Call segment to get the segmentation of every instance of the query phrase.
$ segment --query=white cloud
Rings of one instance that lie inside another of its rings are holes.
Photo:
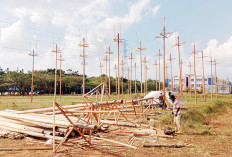
[[[158,12],[160,8],[160,5],[159,5],[155,6],[155,7],[151,9],[152,15],[155,16]]]

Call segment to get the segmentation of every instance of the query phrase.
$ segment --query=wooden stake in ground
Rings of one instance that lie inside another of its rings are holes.
[[[217,79],[216,66],[218,63],[216,63],[216,59],[214,59],[215,71],[215,78],[216,90],[215,88],[216,92],[215,90],[216,94],[216,100],[218,97],[218,90]]]
[[[33,83],[34,75],[33,77],[34,71],[34,57],[37,56],[38,56],[36,52],[35,54],[34,48],[32,52],[32,53],[29,54],[30,57],[31,55],[33,59],[32,66],[32,76],[31,89],[31,104],[33,100]]]
[[[198,58],[202,58],[202,70],[203,74],[202,79],[203,83],[202,81],[203,85],[203,92],[204,98],[204,102],[206,102],[205,88],[205,83],[204,70],[204,63],[203,58],[208,57],[203,55],[203,51],[201,51],[201,55],[202,53],[201,57]]]
[[[164,106],[165,104],[165,94],[166,96],[165,89],[165,38],[166,38],[170,37],[171,33],[167,33],[166,30],[165,26],[164,24],[163,30],[164,31],[160,33],[160,36],[156,36],[156,38],[163,38],[163,90],[164,102]]]
[[[122,59],[121,63],[121,65],[120,63],[122,70],[121,68],[122,72],[122,100],[123,98],[123,78],[124,68],[123,70],[124,66],[123,68],[124,64],[124,61]],[[118,83],[119,83],[119,82],[118,81]],[[120,92],[120,91],[119,90],[119,92]]]
[[[83,51],[81,55],[79,56],[83,58],[83,64],[82,62],[83,66],[83,80],[82,87],[83,89],[82,90],[83,98],[85,94],[85,64],[86,66],[85,58],[87,58],[87,55],[85,53],[85,48],[90,46],[89,45],[89,44],[86,43],[85,39],[84,37],[82,43],[79,44],[80,47],[83,47]]]
[[[146,48],[142,48],[142,44],[140,40],[140,44],[138,49],[137,47],[137,50],[140,51],[140,59],[141,73],[141,96],[143,92],[142,90],[143,86],[142,88],[142,81],[143,83],[142,78],[142,51],[145,50],[146,50]]]
[[[55,110],[56,96],[56,88],[57,84],[56,86],[57,82],[57,59],[58,53],[62,53],[60,52],[62,51],[58,50],[58,46],[56,44],[56,49],[51,51],[55,53],[56,53],[56,57],[55,59],[56,63],[55,66],[56,64],[55,69],[55,74],[54,89],[54,93],[53,108],[53,152],[55,152]]]
[[[212,56],[210,56],[210,61],[207,61],[211,63],[211,103],[213,100],[213,84],[212,71],[212,65],[214,61],[212,60]]]
[[[115,80],[116,86],[115,84],[116,92],[116,97],[118,92],[117,91],[117,68],[116,63],[114,68],[115,70]]]
[[[191,84],[191,69],[192,65],[191,67],[191,62],[190,60],[188,68],[189,66],[190,69],[190,76],[189,80],[190,78],[189,85],[190,89],[189,87],[190,93],[190,98],[192,98],[192,94],[191,87],[192,89]]]
[[[110,48],[109,46],[108,51],[107,51],[104,53],[109,55],[109,60],[108,58],[109,64],[109,97],[111,93],[111,89],[110,76],[110,55],[113,54],[113,53]]]
[[[197,52],[201,52],[199,51],[195,51],[195,43],[193,46],[193,52],[192,52],[194,56],[194,80],[195,94],[195,104],[197,104],[197,96],[196,83],[196,69],[195,60],[195,56]]]
[[[62,55],[60,53],[60,58],[57,60],[60,61],[60,102],[61,100],[61,91],[62,93],[61,86],[61,62],[65,60],[63,58],[62,60]]]
[[[131,57],[127,58],[131,60],[131,72],[130,85],[130,97],[132,97],[132,91],[131,93],[132,85],[132,67],[133,69],[132,64],[134,58],[132,56],[132,51],[131,53]]]
[[[117,38],[115,37],[113,40],[113,41],[118,43],[118,101],[120,98],[120,79],[119,66],[120,68],[119,63],[120,60],[119,55],[119,49],[120,43],[122,43],[124,39],[121,39],[119,35],[119,32]]]
[[[135,94],[137,94],[137,89],[136,82],[137,84],[136,75],[136,70],[137,66],[136,65],[136,61],[134,66],[135,70]]]
[[[157,60],[155,60],[155,64],[154,64],[156,67],[156,91],[158,90],[157,87],[158,89],[157,84],[157,69],[158,63],[157,65]]]
[[[160,54],[160,50],[159,48],[159,53],[155,56],[159,56],[159,92],[160,90],[161,85],[160,76],[160,56],[162,56],[161,52]]]
[[[171,52],[170,55],[170,56],[167,60],[171,61],[170,62],[170,66],[171,74],[171,91],[173,91],[173,83],[172,70],[172,61],[176,58],[172,58],[171,56]]]
[[[182,81],[181,77],[182,79],[181,67],[181,63],[179,62],[181,62],[180,47],[181,46],[186,42],[180,43],[179,39],[179,35],[177,38],[178,41],[177,44],[176,44],[172,46],[177,46],[178,47],[178,51],[179,63],[179,74],[180,72],[179,79],[179,83],[181,96],[183,99],[183,86],[182,88],[183,85]]]
[[[101,76],[100,74],[101,84],[102,84],[102,68],[103,66],[101,62],[100,62],[99,66],[100,68]],[[102,85],[101,86],[101,92],[102,90]]]

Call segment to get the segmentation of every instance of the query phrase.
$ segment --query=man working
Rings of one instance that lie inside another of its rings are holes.
[[[171,95],[170,98],[173,103],[173,108],[174,120],[175,132],[177,133],[181,133],[180,119],[181,115],[181,111],[179,101],[177,101],[174,95]]]

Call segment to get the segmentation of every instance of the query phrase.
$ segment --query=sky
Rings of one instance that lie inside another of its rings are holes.
[[[61,51],[62,58],[66,61],[62,62],[62,70],[71,69],[77,71],[82,74],[83,70],[81,54],[83,50],[79,45],[84,37],[89,45],[85,50],[87,56],[86,61],[86,74],[88,77],[100,75],[100,69],[99,64],[101,61],[103,65],[103,73],[105,73],[105,63],[103,59],[105,56],[106,48],[110,46],[113,53],[111,56],[111,76],[115,77],[115,73],[114,66],[117,62],[117,43],[112,41],[119,33],[124,42],[120,44],[120,61],[123,59],[125,63],[124,70],[124,76],[128,77],[126,70],[130,65],[128,58],[131,52],[135,59],[132,61],[138,65],[136,78],[140,81],[140,60],[139,51],[135,51],[139,47],[138,43],[141,42],[143,48],[147,48],[142,53],[142,58],[146,57],[148,68],[148,78],[155,79],[156,73],[154,63],[158,59],[157,55],[159,48],[163,54],[163,39],[155,38],[162,30],[165,24],[166,31],[172,33],[170,37],[166,39],[165,45],[165,54],[167,59],[171,53],[174,59],[172,63],[173,71],[173,75],[178,75],[179,71],[178,60],[178,52],[177,47],[172,47],[177,41],[178,34],[181,42],[186,42],[180,49],[181,57],[183,61],[183,74],[189,74],[189,61],[193,66],[193,46],[195,43],[196,51],[203,51],[206,58],[204,58],[205,74],[206,76],[210,75],[211,70],[210,61],[210,56],[217,61],[217,76],[226,79],[232,80],[232,20],[230,20],[232,1],[228,0],[198,0],[192,1],[178,0],[174,1],[170,0],[83,0],[42,0],[38,1],[32,0],[0,0],[0,66],[4,71],[8,68],[11,70],[24,69],[25,72],[31,71],[32,65],[32,57],[28,55],[34,50],[38,55],[35,59],[35,70],[44,70],[48,68],[55,68],[55,53],[52,52],[57,44]],[[200,57],[200,53],[196,53],[196,71],[197,75],[202,75],[202,63]],[[168,61],[168,75],[170,78],[170,66]],[[162,68],[163,57],[161,57],[161,66]],[[213,65],[213,75],[216,69]],[[161,76],[164,71],[161,67]],[[134,69],[132,79],[134,79]]]

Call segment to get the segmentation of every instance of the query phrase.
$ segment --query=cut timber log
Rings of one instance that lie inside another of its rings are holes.
[[[22,114],[18,114],[6,112],[0,112],[0,116],[14,119],[19,119],[30,120],[36,122],[46,123],[49,124],[53,124],[53,119],[50,119],[42,117],[37,117],[30,115],[23,114],[22,116]],[[75,126],[79,128],[89,129],[93,130],[97,128],[97,126],[96,125],[88,124],[74,123]],[[59,120],[56,120],[56,125],[59,125],[67,127],[71,126],[72,125],[68,122],[63,121]]]
[[[14,128],[2,126],[0,126],[0,128],[6,130],[10,131],[17,132],[33,136],[38,137],[49,139],[52,139],[53,137],[54,136],[47,135],[40,133],[30,131],[22,130]],[[64,138],[55,136],[55,139],[57,140],[61,140]]]
[[[187,145],[179,144],[144,144],[143,147],[162,147],[175,148],[181,148],[186,146]]]

